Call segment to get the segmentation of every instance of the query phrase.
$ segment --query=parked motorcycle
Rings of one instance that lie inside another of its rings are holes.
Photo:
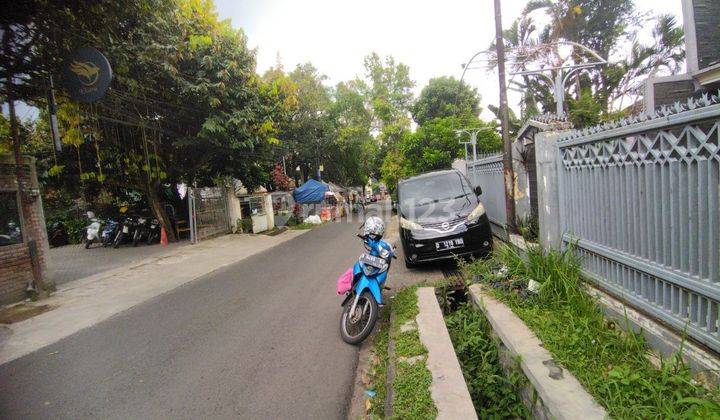
[[[372,216],[365,220],[363,234],[358,234],[368,252],[361,255],[350,273],[350,270],[338,280],[338,294],[346,287],[345,297],[341,305],[343,309],[340,322],[340,331],[342,339],[349,344],[357,344],[363,341],[371,332],[378,317],[379,306],[382,302],[381,290],[387,278],[391,261],[396,255],[392,245],[382,240],[385,228],[384,223],[379,217]]]
[[[95,215],[92,211],[88,211],[87,216],[91,223],[85,228],[86,232],[85,249],[89,249],[92,243],[97,241],[98,243],[100,240],[100,233],[101,223],[99,219],[95,217]]]
[[[7,223],[7,227],[4,234],[0,234],[0,246],[16,244],[22,242],[22,236],[20,228],[17,223],[11,221]]]
[[[69,244],[69,236],[65,224],[61,221],[54,221],[50,226],[48,233],[48,239],[50,246],[55,247],[63,246]]]
[[[147,240],[146,241],[147,245],[151,245],[156,242],[160,242],[161,231],[161,227],[158,219],[154,218],[150,221],[149,232],[147,236]]]
[[[102,231],[101,238],[102,243],[104,248],[111,245],[116,237],[121,226],[119,222],[113,219],[107,219],[105,226]]]
[[[137,218],[133,216],[126,216],[123,220],[120,228],[117,233],[113,242],[113,247],[117,248],[125,241],[133,236],[136,228],[137,228]]]
[[[159,240],[160,234],[160,227],[158,219],[150,219],[142,217],[137,218],[137,225],[133,237],[133,246],[137,246],[141,241],[145,241],[150,246],[155,240]]]

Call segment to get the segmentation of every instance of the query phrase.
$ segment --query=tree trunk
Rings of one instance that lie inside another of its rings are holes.
[[[159,188],[161,187],[159,183],[152,183],[147,192],[148,203],[153,213],[160,223],[163,228],[165,229],[167,236],[169,242],[177,242],[178,239],[175,233],[175,230],[170,218],[165,209],[158,194]]]

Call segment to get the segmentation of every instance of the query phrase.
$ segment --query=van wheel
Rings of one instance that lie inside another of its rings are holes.
[[[406,258],[404,259],[406,268],[410,269],[415,268],[417,267],[417,263],[414,263],[409,260]]]

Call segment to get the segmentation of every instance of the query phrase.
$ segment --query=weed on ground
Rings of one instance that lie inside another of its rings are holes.
[[[539,249],[528,250],[527,263],[509,246],[501,246],[490,260],[475,262],[464,267],[466,275],[488,285],[493,295],[508,305],[535,333],[558,362],[568,369],[609,413],[613,418],[720,418],[720,390],[706,390],[692,378],[691,371],[679,355],[661,360],[661,368],[656,368],[646,357],[649,351],[642,335],[605,319],[601,307],[583,290],[579,262],[570,249],[564,252],[545,252]],[[539,282],[539,289],[536,294],[528,290],[529,279]]]
[[[390,309],[382,310],[378,322],[378,331],[374,338],[372,354],[372,366],[370,372],[370,391],[374,391],[375,395],[371,399],[371,405],[369,413],[372,418],[379,419],[384,417],[384,405],[387,395],[386,380],[387,380],[389,357],[388,353],[389,333],[389,325]]]
[[[513,374],[507,378],[501,367],[497,347],[490,334],[490,326],[483,314],[469,303],[463,303],[458,310],[448,314],[445,318],[449,333],[459,361],[476,411],[479,418],[484,419],[488,418],[499,419],[531,418],[529,412],[523,403],[519,395],[520,382],[525,379],[519,374]]]

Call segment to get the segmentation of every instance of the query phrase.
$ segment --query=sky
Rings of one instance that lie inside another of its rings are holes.
[[[416,82],[415,91],[417,95],[430,78],[441,76],[453,76],[459,79],[462,72],[461,65],[478,51],[487,48],[495,37],[493,0],[462,1],[458,0],[426,1],[420,0],[215,0],[219,15],[223,18],[230,18],[234,27],[243,29],[248,37],[250,47],[257,48],[258,73],[262,73],[277,62],[278,53],[286,70],[293,69],[297,63],[310,62],[328,77],[328,83],[333,84],[362,75],[364,56],[373,51],[383,55],[390,55],[409,66],[411,78]],[[483,108],[498,103],[497,76],[480,70],[469,71],[464,79],[480,91]],[[682,24],[681,0],[635,0],[639,10],[654,13],[671,13],[677,16],[678,23]],[[524,8],[527,0],[502,0],[503,27],[508,27]]]

